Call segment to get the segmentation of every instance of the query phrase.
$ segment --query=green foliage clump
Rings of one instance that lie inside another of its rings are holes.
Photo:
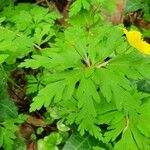
[[[14,118],[5,119],[5,121],[4,122],[0,122],[0,147],[2,147],[6,150],[11,150],[13,148],[14,144],[15,141],[17,137],[16,133],[18,130],[18,124],[20,124],[24,122],[25,120],[24,116],[22,115],[17,116],[19,117],[12,119]],[[9,109],[11,109],[10,107]],[[13,111],[12,109],[11,111]]]
[[[25,35],[33,42],[39,45],[43,44],[49,40],[54,34],[55,36],[54,28],[55,20],[61,16],[54,12],[49,13],[49,12],[48,8],[43,8],[33,4],[18,4],[17,6],[13,8],[11,7],[6,7],[2,12],[0,15],[5,16],[6,18],[4,23],[7,22],[6,27],[10,27],[13,31],[18,32],[21,34]]]
[[[1,44],[0,42],[0,62],[2,63],[5,61],[10,64],[16,63],[15,62],[17,57],[18,58],[22,58],[31,52],[35,52],[35,51],[34,47],[39,48],[38,45],[41,45],[49,41],[55,34],[54,26],[55,22],[56,19],[60,17],[56,12],[49,13],[47,9],[42,8],[36,5],[26,4],[19,4],[18,6],[14,7],[6,7],[0,14],[1,19],[0,34],[4,36],[0,37]]]
[[[131,146],[143,148],[142,144],[143,142],[145,148],[149,147],[147,136],[147,132],[141,130],[143,122],[137,120],[138,117],[145,121],[144,116],[146,108],[141,109],[149,104],[148,95],[138,91],[135,84],[132,84],[131,79],[139,80],[140,79],[150,78],[150,71],[149,69],[150,61],[149,57],[140,54],[126,43],[125,39],[121,30],[118,26],[114,27],[110,25],[106,26],[101,26],[101,28],[92,28],[89,32],[82,28],[72,27],[69,28],[64,31],[64,35],[57,39],[54,45],[50,48],[43,50],[42,55],[33,55],[32,59],[28,59],[24,62],[20,64],[20,67],[30,67],[35,69],[41,67],[46,69],[42,81],[45,87],[40,90],[38,94],[33,100],[30,110],[31,111],[39,110],[43,106],[47,108],[56,108],[58,115],[69,125],[74,124],[78,125],[78,130],[82,136],[86,131],[100,140],[110,142],[115,142],[118,136],[122,133],[122,137],[121,141],[117,142],[115,147],[119,150],[130,137]],[[108,129],[103,135],[102,131],[98,126],[103,124],[108,124]],[[139,142],[138,146],[134,143]],[[129,150],[131,148],[130,144],[128,148]],[[150,130],[147,125],[147,130]],[[140,140],[142,137],[143,141]]]
[[[18,124],[20,124],[25,121],[26,118],[25,115],[18,115],[18,111],[17,108],[8,95],[8,93],[6,89],[6,79],[3,73],[4,73],[4,69],[3,71],[1,67],[0,72],[1,72],[0,75],[0,115],[0,147],[2,147],[6,150],[11,150],[14,145],[14,142],[17,138],[16,132],[18,131]]]
[[[92,8],[93,7],[95,7],[99,9],[99,8],[104,9],[108,11],[110,12],[108,13],[113,13],[116,6],[117,0],[105,1],[107,0],[93,0],[95,1],[91,0],[75,0],[71,6],[69,11],[71,12],[69,12],[70,16],[73,16],[78,14],[78,13],[84,10],[90,11]]]
[[[123,25],[114,26],[106,20],[102,12],[106,11],[111,12],[116,5],[116,0],[111,1],[109,6],[105,0],[75,0],[71,5],[69,11],[69,18],[65,19],[67,26],[62,27],[55,23],[61,16],[54,12],[51,12],[46,8],[41,7],[34,4],[17,4],[13,8],[9,6],[4,8],[0,13],[0,34],[4,36],[0,36],[0,63],[4,74],[8,66],[17,65],[19,69],[28,70],[24,68],[36,70],[34,76],[26,72],[27,82],[27,87],[26,96],[32,96],[33,100],[30,106],[30,112],[41,110],[44,106],[47,117],[51,118],[46,122],[52,123],[55,119],[57,126],[58,132],[53,132],[42,139],[38,140],[38,149],[57,149],[64,146],[64,149],[92,149],[96,150],[103,149],[110,149],[123,150],[125,145],[127,150],[135,150],[139,149],[148,150],[150,147],[150,128],[149,123],[150,113],[149,109],[150,105],[150,95],[148,82],[143,83],[150,80],[150,57],[139,52],[134,48],[130,46],[126,39],[122,30]],[[5,87],[5,91],[0,96],[0,112],[2,115],[0,118],[0,145],[6,149],[11,150],[16,138],[17,125],[24,120],[22,115],[18,115],[17,109],[11,100]],[[65,133],[70,130],[79,133],[73,134],[67,141],[68,135],[64,137]],[[9,77],[7,76],[4,83],[6,84]],[[9,135],[8,139],[4,136],[7,134]],[[3,72],[0,77],[3,78]],[[42,128],[39,134],[43,132]],[[67,139],[66,145],[64,143]]]
[[[67,137],[66,133],[56,132],[54,132],[50,134],[49,135],[44,137],[44,139],[42,139],[38,140],[38,141],[37,145],[38,149],[51,150],[55,150],[56,149],[57,150],[60,146],[60,144],[64,142],[64,138],[66,141],[66,135]]]
[[[5,62],[4,61],[9,64],[12,64],[16,62],[16,58],[21,58],[25,56],[30,52],[34,50],[33,47],[32,41],[28,38],[25,36],[21,36],[16,33],[15,32],[3,27],[0,27],[0,34],[4,36],[1,36],[0,39],[1,42],[0,47],[0,53],[1,51],[0,55],[1,63]],[[21,52],[20,50],[21,48]]]

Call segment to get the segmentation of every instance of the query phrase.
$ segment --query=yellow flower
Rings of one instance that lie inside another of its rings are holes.
[[[146,54],[150,55],[150,44],[149,44],[145,41],[142,40],[142,34],[140,32],[136,31],[129,31],[125,29],[123,29],[124,32],[130,45],[132,46],[141,52],[145,54]]]

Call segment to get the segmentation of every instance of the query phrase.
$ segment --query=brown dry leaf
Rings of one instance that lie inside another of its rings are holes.
[[[29,144],[27,150],[37,150],[37,147],[35,142],[33,142]]]
[[[46,125],[46,124],[43,119],[35,117],[36,116],[31,116],[29,115],[27,122],[27,123],[32,125],[36,127],[45,127]]]
[[[31,125],[27,123],[23,123],[20,127],[19,134],[18,132],[19,136],[20,136],[26,139],[27,140],[29,140],[31,135],[31,134],[35,132],[35,130]]]

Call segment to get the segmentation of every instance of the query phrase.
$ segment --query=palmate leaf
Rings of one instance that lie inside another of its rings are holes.
[[[58,114],[59,118],[62,118],[65,122],[67,125],[71,125],[76,124],[79,126],[78,129],[78,130],[82,136],[86,131],[89,132],[93,137],[93,135],[98,139],[102,141],[103,139],[100,128],[96,125],[97,121],[97,120],[94,116],[93,118],[93,114],[90,114],[87,110],[85,105],[83,109],[79,110],[78,105],[78,101],[76,99],[72,98],[68,101],[68,100],[61,101],[53,108],[56,109],[56,114]]]
[[[91,6],[96,6],[104,9],[111,14],[113,13],[116,7],[116,3],[119,1],[115,0],[108,1],[104,0],[93,0],[95,1],[89,0],[74,0],[74,1],[69,10],[70,11],[69,14],[70,16],[74,16],[78,14],[81,10],[88,10],[88,11],[93,7]]]
[[[139,113],[138,118],[136,123],[137,125],[138,131],[139,129],[141,133],[147,137],[150,138],[150,128],[149,123],[150,125],[150,120],[147,118],[150,118],[150,113],[149,109],[150,105],[150,97],[147,102],[143,104],[142,105],[139,109]]]
[[[84,149],[88,150],[92,148],[92,147],[88,141],[88,138],[84,138],[78,135],[72,135],[68,141],[66,143],[63,149],[66,150],[70,149],[75,150],[80,150]]]
[[[62,34],[50,48],[44,49],[41,55],[35,57],[46,60],[48,58],[48,64],[43,61],[39,62],[33,58],[27,60],[20,65],[23,67],[29,67],[34,68],[36,63],[37,67],[42,67],[49,73],[44,75],[42,81],[46,86],[42,89],[41,89],[31,105],[30,111],[40,110],[43,105],[47,108],[55,105],[61,106],[58,112],[67,124],[78,124],[78,131],[83,135],[87,130],[92,135],[101,140],[102,140],[102,136],[101,129],[96,125],[99,125],[97,118],[99,114],[99,109],[102,109],[103,105],[102,106],[103,101],[111,102],[116,110],[122,111],[124,115],[136,110],[140,107],[141,100],[137,100],[140,95],[137,91],[135,86],[130,79],[140,79],[149,78],[149,71],[150,61],[149,57],[143,55],[135,51],[135,49],[127,49],[128,44],[125,44],[125,39],[120,28],[109,25],[99,28],[95,27],[89,31],[78,27],[71,27],[65,30],[64,35]],[[63,102],[69,103],[66,107],[65,110],[60,103]],[[122,126],[118,125],[118,129],[115,133],[116,137],[119,133]],[[70,101],[75,101],[72,103],[68,102]],[[76,104],[75,108],[72,104]]]
[[[92,124],[95,124],[95,118],[97,115],[97,113],[94,105],[96,104],[94,103],[100,103],[100,97],[92,80],[83,78],[84,79],[81,79],[78,89],[76,95],[77,93],[76,97],[79,101],[78,103],[78,107],[81,108],[79,114],[76,119],[76,123],[79,124],[79,128],[78,129],[80,132],[82,136],[85,132],[84,130],[89,131],[91,135],[96,135],[94,136],[102,140],[102,137],[100,133],[100,129]],[[88,102],[87,100],[88,98]]]
[[[150,147],[149,142],[150,144],[150,140],[142,135],[137,129],[137,128],[131,125],[131,127],[130,127],[124,132],[120,141],[116,143],[115,147],[114,148],[114,149],[119,150],[124,148],[124,145],[126,145],[126,149],[128,150],[132,149],[134,150],[141,149],[148,150]]]
[[[119,38],[122,36],[122,32],[119,28],[115,27],[115,30],[109,25],[106,26],[100,29],[97,28],[92,30],[91,32],[86,32],[85,30],[78,27],[71,27],[66,30],[64,36],[64,38],[58,39],[54,45],[52,45],[52,48],[48,48],[43,50],[42,55],[50,58],[51,60],[51,64],[49,65],[49,69],[62,70],[68,69],[69,68],[82,67],[89,64],[85,64],[89,60],[84,60],[87,54],[89,55],[91,63],[90,65],[98,65],[97,62],[103,62],[106,58],[114,53],[114,51],[118,45],[116,42],[124,38]],[[29,62],[29,59],[28,61],[21,63],[21,67],[32,67],[32,63]],[[46,67],[47,68],[46,64],[44,62],[46,61],[39,61],[42,67]],[[110,40],[114,44],[110,45]],[[117,31],[118,34],[114,33]],[[84,61],[84,63],[81,62]]]
[[[137,94],[134,90],[133,84],[132,86],[130,82],[126,77],[125,77],[121,74],[117,72],[115,72],[111,70],[106,67],[96,71],[94,76],[93,79],[94,80],[96,84],[101,85],[99,86],[103,96],[105,97],[108,102],[112,101],[116,104],[117,108],[117,109],[121,110],[122,108],[126,111],[129,111],[135,109],[133,108],[138,108],[139,103],[140,102],[135,99],[141,94]],[[136,93],[134,95],[132,92],[132,91]]]
[[[25,36],[21,35],[18,35],[17,33],[7,29],[8,28],[5,28],[1,26],[0,27],[0,35],[4,35],[2,36],[0,36],[0,57],[3,57],[4,60],[1,62],[6,61],[6,63],[10,63],[10,64],[15,62],[16,60],[16,58],[21,58],[27,55],[29,52],[34,51],[33,44],[31,40]]]
[[[14,5],[14,9],[11,7],[6,7],[0,14],[0,16],[5,16],[5,26],[8,26],[10,30],[16,31],[20,33],[22,33],[30,38],[31,38],[32,42],[36,43],[39,45],[40,45],[50,40],[51,37],[55,35],[54,25],[56,19],[61,17],[60,15],[55,12],[49,12],[49,9],[44,8],[34,4],[22,3],[15,6]],[[27,19],[24,19],[25,18]]]
[[[76,15],[79,11],[83,8],[87,10],[91,9],[89,8],[91,7],[89,1],[91,0],[76,0],[72,5],[70,9],[70,16]]]
[[[112,143],[114,140],[114,143],[119,136],[121,136],[122,137],[118,139],[120,140],[115,144],[114,149],[119,150],[124,148],[124,145],[126,145],[126,149],[128,150],[132,149],[131,148],[136,150],[139,149],[146,149],[148,150],[150,146],[149,143],[150,142],[149,138],[141,133],[138,129],[136,124],[137,120],[136,121],[131,119],[133,117],[137,119],[139,116],[136,114],[133,115],[135,116],[130,116],[130,118],[126,117],[120,112],[116,112],[118,111],[114,112],[109,113],[109,115],[105,115],[100,119],[103,120],[103,118],[108,119],[107,121],[110,120],[110,123],[107,124],[110,125],[107,129],[108,130],[104,135],[107,142],[111,141]],[[142,123],[138,121],[140,125],[144,125]],[[146,133],[149,134],[148,137],[150,134],[148,133]],[[135,117],[136,115],[137,117]]]
[[[129,114],[125,114],[121,111],[116,110],[110,111],[107,112],[109,113],[100,113],[99,118],[99,124],[107,123],[108,127],[106,132],[104,133],[105,139],[108,142],[114,142],[115,146],[114,147],[115,150],[123,149],[125,144],[127,150],[134,149],[149,149],[150,145],[149,146],[150,141],[149,137],[150,135],[149,128],[150,130],[149,123],[149,119],[146,119],[150,117],[148,108],[149,106],[149,99],[147,99],[147,102],[141,105],[141,104],[138,105],[142,107],[133,106],[137,109],[129,110],[131,111],[127,113]],[[136,99],[138,101],[142,101],[140,99],[138,95]],[[118,142],[116,142],[116,139],[118,139]],[[144,95],[140,97],[142,98]],[[102,106],[105,107],[105,105]]]
[[[83,136],[78,135],[80,134],[72,134],[74,135],[70,135],[72,136],[67,140],[65,146],[64,144],[63,150],[70,150],[68,149],[75,150],[84,150],[82,149],[89,150],[94,150],[92,149],[96,146],[101,146],[103,145],[100,143],[100,142],[94,139],[89,135]],[[100,150],[104,150],[103,149],[102,147],[101,148]]]
[[[150,78],[150,71],[149,69],[145,69],[150,65],[150,61],[149,56],[145,56],[140,54],[136,52],[131,52],[131,53],[117,57],[113,59],[112,60],[109,66],[107,67],[109,68],[115,72],[117,72],[117,68],[119,71],[119,73],[121,73],[125,75],[129,78],[136,79],[146,78]]]
[[[42,106],[43,104],[46,108],[47,107],[51,104],[52,101],[56,103],[57,102],[59,102],[62,98],[66,99],[70,99],[74,91],[75,86],[76,84],[79,80],[81,75],[80,71],[77,70],[64,73],[61,74],[61,72],[58,77],[57,74],[53,74],[51,78],[51,76],[49,76],[44,80],[48,83],[45,88],[42,89],[37,96],[37,97],[34,98],[34,102],[31,105],[30,111],[33,111],[37,109],[39,110]]]
[[[24,67],[24,65],[27,69],[28,68],[32,66],[33,69],[35,69],[39,68],[44,65],[46,67],[44,68],[49,68],[49,64],[51,63],[50,58],[38,55],[32,55],[32,59],[26,59],[25,62],[20,64],[19,67]]]
[[[38,95],[34,98],[34,102],[31,105],[30,111],[33,111],[37,109],[40,109],[43,104],[46,108],[50,105],[52,101],[55,103],[59,102],[61,99],[65,99],[70,100],[74,92],[75,88],[77,82],[80,82],[79,87],[77,92],[77,96],[76,96],[79,101],[78,104],[79,109],[81,108],[78,115],[76,115],[76,117],[74,121],[78,124],[80,124],[78,129],[82,135],[86,132],[84,131],[89,131],[90,129],[90,134],[95,136],[100,139],[102,138],[100,131],[100,129],[94,125],[92,124],[95,124],[95,118],[97,114],[94,106],[96,101],[98,103],[100,102],[100,98],[98,92],[97,94],[96,88],[93,81],[91,80],[84,79],[83,73],[79,70],[75,70],[63,74],[60,73],[58,77],[56,73],[52,75],[54,77],[48,76],[47,80],[45,77],[45,81],[50,82],[52,83],[48,84],[47,85],[47,86],[40,91]],[[95,100],[95,102],[92,101]]]
[[[102,15],[99,13],[98,13],[91,15],[91,11],[93,10],[89,11],[79,11],[81,12],[76,14],[78,15],[73,16],[68,18],[67,20],[69,23],[70,24],[73,26],[78,26],[85,27],[92,26],[92,25],[97,23],[101,21],[102,19]]]
[[[76,83],[80,81],[79,87],[77,93],[77,99],[81,98],[80,99],[78,103],[79,110],[81,107],[81,110],[77,113],[79,114],[75,114],[75,118],[73,117],[66,121],[70,124],[74,122],[78,124],[80,124],[78,129],[82,135],[86,132],[84,131],[89,131],[90,129],[90,134],[95,136],[100,139],[102,138],[100,131],[100,129],[94,125],[95,123],[95,118],[97,114],[94,106],[96,101],[98,103],[100,102],[100,98],[98,92],[97,94],[96,88],[93,82],[89,80],[84,81],[86,80],[84,78],[80,78],[84,75],[82,74],[81,74],[80,70],[74,70],[76,71],[72,71],[60,74],[57,77],[57,74],[53,74],[52,77],[48,75],[47,80],[45,77],[45,81],[50,82],[52,83],[48,84],[47,85],[47,86],[40,91],[38,95],[34,98],[34,102],[31,105],[30,111],[35,111],[33,110],[40,109],[43,105],[47,107],[51,104],[52,100],[54,103],[58,103],[61,99],[70,100],[73,94],[75,89]],[[95,102],[92,101],[95,100]],[[67,113],[66,110],[65,113]]]

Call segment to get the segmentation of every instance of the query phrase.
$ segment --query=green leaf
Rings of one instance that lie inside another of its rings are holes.
[[[0,76],[0,92],[1,90],[0,95],[0,115],[1,113],[0,118],[0,122],[5,121],[5,119],[12,118],[16,118],[18,115],[17,108],[14,103],[10,97],[8,92],[7,89],[6,82],[7,84],[7,79],[5,79],[4,73],[2,69],[1,72],[2,74]]]
[[[4,36],[1,36],[0,39],[0,50],[1,54],[0,56],[2,60],[1,59],[2,63],[5,59],[7,61],[5,62],[11,64],[14,63],[16,60],[16,58],[21,58],[25,56],[30,52],[34,50],[33,48],[33,44],[31,40],[25,36],[19,35],[17,33],[0,26],[0,34]]]
[[[96,1],[88,0],[75,0],[71,6],[69,10],[69,16],[74,16],[78,14],[78,13],[84,11],[82,10],[86,10],[90,11],[88,10],[92,9],[92,5],[94,7],[96,7],[96,9],[102,9],[102,8],[104,9],[111,14],[113,13],[116,7],[116,3],[119,1],[115,0],[110,1],[102,0],[94,0]]]
[[[0,103],[0,112],[1,116],[0,117],[0,121],[1,121],[8,118],[12,117],[13,118],[17,117],[18,113],[17,111],[17,107],[15,105],[11,100],[12,99],[7,98],[9,99],[5,98],[2,99],[2,97],[0,97],[1,98]]]
[[[126,147],[127,150],[129,150],[132,148],[136,150],[137,149],[148,149],[150,140],[146,137],[150,137],[149,126],[148,127],[149,121],[145,118],[149,118],[149,114],[148,112],[148,117],[146,113],[148,111],[149,113],[148,106],[146,102],[142,107],[144,109],[138,108],[141,110],[137,112],[135,111],[130,111],[128,116],[124,116],[122,112],[114,111],[113,111],[99,115],[99,120],[102,125],[103,121],[106,123],[107,121],[108,126],[107,130],[104,135],[107,142],[114,141],[115,143],[116,139],[118,139],[114,147],[116,150],[123,149],[124,145],[128,145]],[[149,101],[147,101],[148,103],[149,105]]]
[[[94,146],[93,149],[94,150],[106,150],[103,148],[98,146]]]
[[[103,141],[103,137],[102,133],[107,129],[103,131],[98,125],[105,123],[111,124],[112,119],[110,111],[119,111],[120,113],[116,112],[116,116],[121,113],[121,116],[131,114],[138,112],[142,102],[142,94],[138,92],[135,84],[130,79],[139,79],[150,78],[150,71],[149,69],[150,61],[149,57],[143,55],[132,49],[128,49],[127,44],[124,39],[122,31],[118,26],[114,27],[108,24],[107,26],[95,27],[88,31],[82,28],[75,26],[70,27],[65,30],[64,34],[59,35],[55,43],[51,45],[51,48],[44,49],[41,55],[36,55],[37,60],[33,58],[27,60],[21,65],[33,68],[42,66],[45,71],[41,82],[46,86],[38,91],[37,96],[33,99],[33,103],[31,104],[30,111],[40,110],[43,106],[47,108],[56,109],[57,110],[58,118],[62,119],[66,125],[72,125],[76,124],[81,135],[83,135],[87,132],[98,139]],[[114,122],[110,128],[115,136],[111,136],[111,132],[108,133],[108,137],[105,139],[111,140],[111,139],[115,140],[117,136],[123,132],[123,123],[121,119],[116,127]],[[101,110],[107,113],[108,117],[106,120],[99,114]],[[103,109],[104,102],[113,105],[113,107]],[[118,48],[122,50],[117,51]],[[125,44],[125,46],[119,46]]]
[[[120,55],[120,56],[113,59],[112,60],[109,66],[107,67],[113,70],[114,72],[118,72],[115,70],[118,69],[120,73],[121,73],[125,74],[128,78],[137,79],[150,78],[150,71],[149,69],[145,69],[150,65],[150,61],[149,57],[145,56],[143,56],[140,54],[135,52],[131,52],[128,54],[124,55]]]
[[[13,150],[14,141],[16,138],[16,133],[18,129],[18,126],[17,125],[25,121],[26,117],[22,116],[24,115],[19,115],[18,117],[13,119],[14,118],[10,118],[1,123],[0,124],[0,137],[2,140],[2,142],[0,144],[5,150]]]
[[[70,9],[70,16],[76,15],[81,9],[82,7],[82,0],[78,0],[76,1],[72,4],[72,5]]]
[[[48,8],[44,8],[34,4],[23,3],[17,5],[12,8],[10,7],[6,7],[0,14],[0,16],[4,16],[6,17],[5,22],[6,22],[6,26],[9,26],[10,30],[17,31],[19,34],[20,32],[29,37],[31,41],[36,43],[39,45],[43,44],[47,42],[51,39],[51,37],[55,35],[54,25],[56,19],[61,17],[58,13],[54,12],[49,12]],[[24,19],[25,18],[27,19]]]
[[[37,78],[36,78],[33,76],[27,76],[28,81],[28,85],[26,90],[26,94],[29,94],[37,92],[38,88],[38,82]]]
[[[15,143],[13,147],[14,149],[21,150],[26,150],[27,148],[25,141],[23,138],[17,137],[17,139],[15,139]]]
[[[102,16],[99,12],[98,14],[98,12],[92,15],[91,16],[91,11],[93,10],[88,11],[84,10],[85,11],[81,11],[80,13],[77,13],[77,15],[69,17],[67,20],[69,24],[71,24],[73,26],[88,27],[86,28],[90,27],[95,24],[101,21],[103,17]]]
[[[101,86],[99,86],[103,96],[104,96],[109,103],[111,100],[114,101],[118,109],[120,109],[124,108],[128,110],[132,109],[133,106],[138,105],[138,103],[132,95],[131,96],[132,87],[129,80],[126,78],[122,76],[121,76],[116,72],[114,72],[106,68],[98,70],[97,70],[93,79],[96,83],[100,85]]]
[[[146,10],[148,9],[149,11],[149,2],[148,1],[138,0],[127,0],[126,4],[125,9],[124,8],[125,13],[133,12],[141,9]]]
[[[45,105],[43,106],[47,107],[51,104],[53,97],[55,102],[56,100],[57,102],[61,100],[64,88],[65,88],[65,86],[64,82],[60,81],[55,83],[49,84],[44,88],[41,90],[40,91],[38,95],[33,99],[33,103],[31,104],[30,109],[31,112],[37,110],[41,109],[42,106]]]
[[[101,146],[101,150],[103,150],[102,146],[103,148],[104,146],[104,150],[106,147],[105,147],[106,145],[102,143],[102,142],[95,139],[91,136],[90,135],[80,136],[79,134],[75,133],[73,134],[72,134],[68,140],[67,139],[65,146],[64,144],[63,150],[69,150],[67,149],[76,150],[80,150],[84,149],[89,150],[93,150],[95,147],[95,150],[97,146],[98,147],[100,148]]]
[[[43,67],[48,68],[49,68],[49,67],[51,63],[51,59],[43,56],[37,55],[32,55],[32,58],[34,59],[26,59],[24,63],[23,61],[18,67],[26,67],[27,68],[32,67],[33,69],[37,69],[37,68],[45,66]]]
[[[62,121],[58,121],[57,123],[57,127],[59,131],[65,132],[70,130],[71,129],[64,124],[63,123]]]
[[[135,127],[130,128],[132,129],[127,129],[127,130],[123,135],[120,141],[116,143],[115,148],[117,150],[124,148],[124,145],[126,145],[126,149],[129,150],[132,148],[133,150],[142,149],[149,149],[150,144],[149,146],[149,144],[150,140],[145,138],[146,137],[142,136]]]
[[[72,135],[66,143],[63,149],[64,150],[69,150],[67,149],[76,150],[80,150],[84,149],[88,150],[92,148],[92,147],[88,141],[88,137],[84,137],[77,135]]]
[[[63,138],[61,134],[56,132],[54,132],[49,135],[44,137],[44,139],[42,139],[38,140],[38,144],[37,145],[38,149],[51,150],[57,150],[58,149],[57,145],[58,145],[62,142]]]
[[[0,19],[0,23],[1,25],[2,21],[3,23],[6,18],[5,17],[1,17]]]
[[[5,54],[1,54],[3,55],[0,55],[0,64],[1,64],[7,59],[9,55]]]
[[[138,116],[138,120],[136,124],[137,124],[138,131],[139,129],[140,131],[143,135],[144,135],[149,138],[150,136],[150,127],[149,126],[150,120],[146,118],[150,118],[150,113],[149,109],[150,103],[150,99],[149,97],[148,101],[141,106],[139,111],[140,115]]]
[[[52,99],[54,102],[58,102],[63,98],[70,99],[74,90],[76,84],[80,78],[81,74],[80,71],[76,70],[78,71],[72,71],[65,73],[65,72],[60,75],[62,76],[51,75],[55,78],[52,80],[51,79],[53,78],[49,78],[47,81],[47,82],[51,82],[45,86],[47,87],[44,87],[34,99],[34,101],[31,105],[30,111],[35,111],[37,109],[39,110],[42,106],[43,104],[46,108],[47,107],[51,104]],[[48,76],[50,77],[52,76]]]
[[[8,4],[12,4],[14,0],[10,0],[4,1],[6,0],[0,0],[0,10],[4,7],[10,5]]]
[[[113,112],[110,112],[99,117],[100,122],[102,119],[103,120],[105,121],[105,122],[102,122],[100,123],[103,124],[101,123],[105,123],[107,122],[106,121],[107,121],[110,126],[106,129],[108,130],[104,135],[107,142],[111,141],[115,141],[117,137],[118,137],[125,127],[125,123],[123,121],[124,117],[122,113],[117,111]]]
[[[125,133],[120,141],[115,145],[115,149],[118,150],[123,149],[126,144],[126,149],[128,150],[132,148],[133,150],[137,150],[138,148],[132,136],[131,130],[129,128]]]

